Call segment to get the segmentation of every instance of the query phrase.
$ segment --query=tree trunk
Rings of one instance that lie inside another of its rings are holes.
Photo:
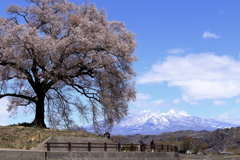
[[[45,128],[46,128],[46,125],[44,121],[44,111],[45,113],[44,104],[44,97],[46,96],[41,96],[41,98],[38,98],[38,102],[36,104],[36,109],[35,118],[31,124],[38,127]]]

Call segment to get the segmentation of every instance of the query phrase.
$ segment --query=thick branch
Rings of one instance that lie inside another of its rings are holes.
[[[7,94],[2,94],[0,95],[0,99],[4,97],[7,97],[8,96],[21,98],[34,102],[36,102],[35,97],[30,97],[23,95],[16,94],[10,93],[5,93]]]
[[[20,71],[27,76],[27,78],[30,84],[33,85],[34,83],[34,82],[31,75],[27,70],[17,66],[15,63],[9,62],[2,62],[4,61],[0,62],[0,65],[5,66],[9,65],[10,66],[13,68],[15,68],[15,69]]]

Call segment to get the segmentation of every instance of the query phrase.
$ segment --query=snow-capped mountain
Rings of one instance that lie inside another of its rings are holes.
[[[239,125],[222,122],[217,121],[212,119],[205,119],[190,115],[189,115],[184,112],[177,112],[173,110],[171,110],[167,113],[162,113],[158,114],[156,113],[140,112],[139,114],[132,116],[130,115],[124,118],[120,123],[115,125],[112,130],[110,134],[117,135],[125,135],[142,134],[155,135],[159,134],[163,132],[172,132],[180,130],[193,130],[198,131],[203,130],[212,131],[217,129],[218,128],[227,128],[239,126]]]

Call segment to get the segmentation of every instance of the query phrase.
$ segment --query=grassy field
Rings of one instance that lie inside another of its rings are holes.
[[[35,148],[45,141],[47,138],[52,137],[90,137],[95,138],[100,137],[102,137],[97,135],[83,131],[63,130],[49,129],[45,129],[34,127],[13,126],[0,126],[0,148],[17,149],[26,149],[30,150]]]

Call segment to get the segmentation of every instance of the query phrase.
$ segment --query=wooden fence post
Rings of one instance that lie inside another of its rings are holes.
[[[71,142],[68,142],[68,150],[71,151]]]
[[[178,152],[178,147],[176,146],[174,146],[174,152]]]
[[[133,147],[133,143],[131,143],[130,150],[131,151],[133,151],[134,145]]]
[[[167,145],[167,152],[169,152],[169,145]]]
[[[107,151],[107,143],[104,143],[104,151]]]
[[[50,151],[50,144],[51,143],[47,142],[47,151]]]
[[[162,144],[161,147],[161,151],[164,151],[164,148]]]
[[[118,144],[118,149],[119,153],[121,149],[121,144],[119,142]]]
[[[91,152],[91,142],[88,142],[88,151]]]

